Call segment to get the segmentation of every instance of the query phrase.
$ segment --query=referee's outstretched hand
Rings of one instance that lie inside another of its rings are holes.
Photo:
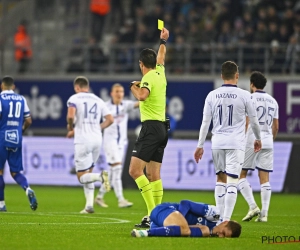
[[[194,158],[197,163],[199,162],[199,159],[200,161],[204,153],[204,149],[203,148],[199,148],[197,147],[194,153]]]
[[[167,41],[169,37],[169,33],[168,29],[164,28],[161,30],[160,39],[163,39]]]

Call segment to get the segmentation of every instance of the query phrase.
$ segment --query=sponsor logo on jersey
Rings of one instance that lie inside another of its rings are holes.
[[[9,130],[5,131],[5,140],[12,143],[17,144],[19,143],[19,137],[18,130]]]

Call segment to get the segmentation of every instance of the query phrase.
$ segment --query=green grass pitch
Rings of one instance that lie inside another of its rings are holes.
[[[134,224],[139,222],[146,213],[146,207],[138,190],[125,190],[125,197],[134,202],[134,206],[130,208],[118,208],[113,192],[108,193],[105,198],[108,208],[95,207],[95,214],[82,215],[78,213],[84,206],[84,197],[82,188],[62,187],[45,187],[37,186],[31,187],[35,190],[39,204],[38,211],[31,211],[27,198],[21,188],[15,185],[6,185],[6,203],[8,212],[0,214],[0,250],[33,249],[81,249],[137,249],[141,250],[152,249],[225,249],[249,249],[253,250],[262,249],[300,249],[300,243],[274,244],[262,243],[262,236],[295,236],[299,241],[300,231],[300,195],[284,194],[273,194],[272,197],[268,223],[240,222],[248,208],[240,193],[239,195],[232,219],[239,221],[243,226],[241,237],[237,239],[205,238],[134,238],[129,236]],[[182,199],[187,199],[214,204],[213,192],[189,191],[171,191],[165,190],[163,201],[172,201],[176,202]],[[255,194],[256,201],[260,204],[259,194]]]

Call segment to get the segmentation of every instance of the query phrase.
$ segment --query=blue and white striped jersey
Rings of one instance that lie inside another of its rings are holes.
[[[22,146],[22,129],[24,118],[29,117],[30,115],[30,111],[27,104],[26,99],[21,95],[17,94],[12,90],[6,90],[1,92],[0,97],[0,145],[13,148],[20,147]]]

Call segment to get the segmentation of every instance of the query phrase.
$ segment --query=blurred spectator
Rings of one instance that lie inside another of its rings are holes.
[[[294,31],[292,36],[296,38],[298,43],[300,42],[300,22],[298,22],[294,24]]]
[[[228,8],[226,5],[222,5],[221,7],[221,11],[218,16],[217,19],[216,23],[215,25],[217,30],[220,31],[222,27],[223,23],[229,21],[231,26],[232,23],[232,21],[231,23],[233,17],[232,17]]]
[[[183,73],[185,64],[184,61],[185,63],[184,57],[185,59],[185,51],[184,44],[185,46],[184,37],[180,35],[177,35],[175,39],[175,44],[170,51],[171,60],[170,61],[170,67],[171,71],[178,74]]]
[[[89,45],[89,51],[88,49],[89,57],[89,71],[92,72],[106,72],[107,70],[107,64],[108,60],[106,56],[105,56],[101,47],[99,47],[98,43],[97,45],[95,39],[91,39]]]
[[[270,45],[271,45],[270,55],[268,63],[269,67],[269,72],[272,73],[279,73],[283,72],[283,66],[285,61],[285,57],[284,53],[280,48],[279,43],[277,40],[273,40]]]
[[[19,64],[18,73],[22,73],[26,72],[28,68],[28,64],[29,64],[32,57],[31,39],[27,32],[27,21],[22,21],[19,26],[18,25],[17,31],[14,36],[15,57],[15,59]]]
[[[94,40],[95,38],[95,40],[97,44],[100,40],[101,42],[105,21],[106,17],[110,10],[111,9],[110,0],[91,0],[90,3],[90,9],[92,16],[92,24],[91,35]]]
[[[201,16],[200,25],[200,29],[203,29],[207,22],[212,23],[213,26],[216,22],[217,18],[217,14],[215,8],[213,4],[208,4],[205,9],[203,14]]]
[[[292,64],[293,60],[295,60],[297,64],[297,60],[299,60],[300,45],[297,42],[297,37],[293,36],[291,36],[289,42],[286,52],[284,67],[284,71],[287,73],[289,73],[293,71],[293,69],[291,69],[293,65]]]
[[[286,25],[284,24],[283,23],[280,27],[279,32],[279,37],[278,41],[282,44],[284,44],[288,43],[290,35],[289,37],[289,33]]]
[[[125,44],[134,43],[135,39],[135,30],[133,24],[133,20],[129,19],[128,18],[125,22],[124,26],[119,30],[119,32],[117,36],[117,42]]]
[[[204,29],[201,29],[199,32],[200,36],[199,37],[199,42],[201,43],[210,44],[214,42],[217,34],[213,24],[211,21],[207,21],[204,26]]]
[[[243,22],[242,19],[238,18],[237,18],[234,23],[233,42],[234,41],[236,43],[240,42],[238,41],[243,41],[243,40],[245,36],[245,30],[243,26]]]
[[[254,38],[254,42],[257,43],[266,43],[267,41],[267,31],[265,23],[263,21],[259,21],[257,25],[257,31],[255,33]]]
[[[248,26],[254,27],[254,21],[252,17],[250,12],[249,11],[245,11],[243,15],[243,23],[245,27],[250,27]]]
[[[67,72],[70,73],[79,72],[83,72],[84,70],[84,59],[82,45],[80,44],[76,44],[71,48],[69,56],[69,60],[67,68]]]
[[[245,35],[243,39],[242,37],[242,41],[245,43],[250,44],[253,42],[254,38],[254,30],[252,26],[250,25],[246,27],[245,30]]]
[[[190,27],[189,31],[186,37],[186,41],[191,45],[193,46],[198,44],[197,43],[200,41],[201,37],[200,39],[201,33],[199,31],[198,27],[196,23],[192,23]]]
[[[272,22],[269,23],[268,27],[267,42],[269,43],[274,40],[278,40],[277,41],[280,39],[280,35],[279,35],[277,23],[272,21]]]
[[[112,14],[110,19],[111,27],[109,27],[113,30],[115,30],[122,25],[122,24],[125,19],[125,14],[124,10],[123,1],[119,0],[111,0],[111,4],[112,8],[111,12]]]
[[[186,18],[187,18],[190,11],[193,7],[193,1],[189,0],[182,0],[181,3],[180,10],[180,14],[184,16]]]
[[[217,37],[217,41],[219,44],[223,44],[223,45],[231,43],[233,37],[232,36],[230,25],[229,21],[224,21],[226,22],[223,22],[221,27],[221,31]]]
[[[267,22],[267,13],[265,8],[260,8],[258,11],[258,17],[257,21],[260,22],[262,22],[266,24]]]
[[[290,36],[291,36],[293,32],[293,25],[295,21],[294,17],[294,13],[292,9],[289,9],[285,10],[282,23],[286,25],[289,37]]]
[[[274,6],[269,6],[267,9],[267,22],[268,24],[272,23],[276,23],[278,25],[280,22],[280,20],[277,14],[276,10]]]

